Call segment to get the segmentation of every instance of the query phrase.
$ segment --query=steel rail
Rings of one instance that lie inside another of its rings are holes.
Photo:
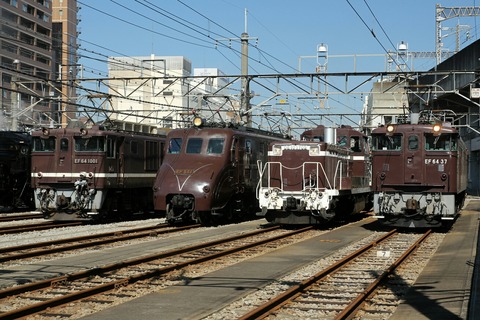
[[[351,262],[354,259],[360,256],[378,244],[392,237],[398,232],[394,229],[389,232],[340,260],[328,267],[311,277],[292,287],[278,296],[273,298],[251,311],[238,318],[239,320],[262,319],[266,317],[300,294],[309,287]]]
[[[30,244],[12,247],[0,248],[0,254],[15,252],[19,252],[25,250],[46,247],[46,248],[28,252],[23,252],[6,256],[0,257],[0,263],[3,263],[26,258],[36,257],[49,254],[73,250],[80,249],[122,241],[154,236],[162,234],[172,233],[200,227],[200,224],[175,228],[171,228],[167,230],[160,230],[169,227],[168,223],[162,225],[139,228],[106,233],[70,238]],[[80,243],[79,242],[92,240],[97,239],[99,240]],[[70,243],[74,243],[70,245],[58,246],[60,245]]]
[[[362,292],[334,318],[335,320],[344,319],[352,319],[366,301],[368,299],[372,296],[379,286],[387,280],[389,275],[393,274],[397,267],[401,265],[428,237],[432,231],[431,229],[427,231],[411,246],[393,263],[379,276]]]
[[[21,215],[15,214],[17,215],[8,215],[0,216],[0,222],[18,221],[22,220],[37,219],[43,219],[43,215],[41,214],[29,214]]]
[[[0,235],[11,234],[26,232],[45,230],[57,228],[62,227],[77,226],[83,224],[83,222],[77,221],[75,222],[70,222],[66,223],[58,222],[46,222],[38,224],[19,226],[12,226],[8,227],[0,228]]]
[[[214,259],[257,246],[301,233],[313,229],[313,226],[307,227],[245,245],[221,251],[205,256],[157,269],[152,270],[122,279],[103,284],[98,286],[62,296],[21,308],[5,312],[0,314],[0,319],[9,319],[28,316],[39,312],[90,296],[112,290],[121,286],[132,284],[139,281],[155,277],[182,268]],[[258,230],[247,233],[188,247],[168,251],[108,265],[42,281],[10,288],[0,291],[0,298],[6,298],[10,296],[54,286],[58,283],[69,282],[82,279],[146,262],[178,255],[197,250],[254,236],[259,234],[276,230],[280,226],[275,226],[270,228]]]

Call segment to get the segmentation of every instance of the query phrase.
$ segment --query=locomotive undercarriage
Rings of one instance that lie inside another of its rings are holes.
[[[407,227],[411,228],[422,227],[440,227],[448,224],[454,220],[462,206],[465,197],[464,193],[458,195],[435,192],[415,193],[389,192],[376,192],[374,195],[374,211],[379,214],[375,217],[379,219],[382,224],[395,227]]]
[[[277,188],[261,190],[259,194],[260,202],[261,212],[257,212],[257,216],[264,217],[267,221],[279,224],[321,224],[327,221],[343,219],[352,213],[356,213],[364,210],[368,205],[368,195],[364,194],[360,194],[354,195],[349,192],[341,193],[336,189],[325,189],[323,190],[310,188],[299,192],[283,192]]]
[[[63,220],[91,220],[93,216],[97,216],[105,197],[103,192],[92,189],[89,190],[85,188],[77,186],[75,189],[58,186],[59,187],[53,187],[37,188],[36,195],[37,208],[39,208],[46,219]]]
[[[247,198],[245,193],[241,192],[235,194],[225,206],[217,208],[213,208],[207,211],[201,211],[196,209],[195,204],[195,197],[190,194],[183,194],[171,195],[167,198],[166,219],[169,224],[191,223],[200,223],[204,225],[216,225],[224,223],[229,223],[246,219],[251,217],[250,212],[253,212],[254,206],[246,201]]]
[[[123,189],[119,188],[103,189],[97,189],[89,187],[87,180],[82,177],[75,182],[73,186],[69,185],[53,185],[37,188],[35,193],[36,197],[36,207],[40,209],[44,217],[51,220],[62,221],[77,220],[98,221],[132,219],[138,214],[144,214],[153,212],[153,207],[147,207],[148,197],[153,197],[149,188]]]

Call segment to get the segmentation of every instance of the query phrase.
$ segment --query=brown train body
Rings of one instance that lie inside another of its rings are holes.
[[[262,164],[259,169],[262,178],[257,191],[261,212],[256,214],[276,224],[320,224],[333,219],[343,219],[347,216],[364,210],[368,210],[371,206],[371,197],[369,151],[367,137],[362,133],[353,129],[349,126],[342,126],[338,128],[326,128],[321,126],[303,133],[300,141],[276,142],[270,145],[267,162]]]
[[[391,226],[400,227],[437,227],[448,224],[454,220],[463,205],[466,194],[468,171],[468,151],[457,130],[446,123],[436,126],[440,131],[434,131],[434,124],[430,123],[421,124],[398,124],[377,128],[372,131],[372,164],[374,199],[374,211],[381,223]]]
[[[254,217],[254,213],[258,206],[255,196],[255,189],[257,185],[259,176],[257,168],[257,161],[266,161],[268,145],[271,141],[285,139],[278,135],[248,128],[243,129],[206,127],[201,126],[184,129],[177,129],[170,131],[167,137],[165,156],[154,185],[154,202],[155,210],[165,212],[167,220],[171,223],[190,222],[197,222],[205,224],[215,224],[248,219]]]
[[[163,146],[165,140],[164,136],[104,129],[97,125],[90,128],[70,128],[48,129],[33,132],[32,167],[31,185],[35,190],[36,207],[47,219],[60,220],[83,220],[128,219],[134,214],[153,212],[152,188],[156,173],[161,163]]]

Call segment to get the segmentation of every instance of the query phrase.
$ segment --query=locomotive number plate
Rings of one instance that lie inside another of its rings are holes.
[[[425,159],[425,163],[426,165],[431,164],[447,164],[447,159]]]
[[[81,159],[76,158],[75,160],[74,158],[74,163],[77,164],[96,164],[98,163],[98,159],[91,159],[93,158],[85,159],[81,158]]]

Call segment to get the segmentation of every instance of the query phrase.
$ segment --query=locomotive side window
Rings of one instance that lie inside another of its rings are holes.
[[[432,134],[426,134],[425,136],[426,142],[425,146],[425,150],[432,151],[455,151],[456,149],[456,142],[455,138],[448,134],[443,134],[439,136],[435,136]]]
[[[192,138],[188,140],[186,151],[187,154],[198,154],[202,151],[201,150],[203,140],[200,138]]]
[[[170,154],[176,154],[180,153],[181,148],[182,144],[182,138],[171,138],[169,142],[167,153]]]
[[[87,138],[87,139],[79,137],[75,137],[75,151],[79,151],[98,152],[103,152],[104,150],[104,137],[95,137]]]
[[[395,135],[391,136],[383,135],[373,135],[372,138],[372,146],[373,150],[377,151],[382,150],[391,150],[400,151],[402,148],[402,135]]]
[[[39,137],[34,137],[33,140],[33,151],[42,152],[51,152],[55,151],[55,144],[56,140],[55,137],[50,137],[47,139],[43,139]]]
[[[208,144],[207,150],[207,154],[221,154],[223,151],[225,139],[223,138],[211,138],[213,139],[209,139]]]

